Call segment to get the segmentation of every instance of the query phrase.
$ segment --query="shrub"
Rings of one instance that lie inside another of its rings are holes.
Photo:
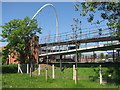
[[[103,80],[107,81],[107,83],[109,83],[120,84],[120,67],[116,66],[112,66],[105,69],[102,69],[102,74]],[[94,69],[96,68],[93,68],[95,73],[95,76],[89,76],[90,80],[95,81],[98,79],[99,79],[99,66],[98,68]]]
[[[105,72],[106,76],[106,78],[104,79],[106,79],[108,83],[113,83],[120,84],[120,67],[109,67],[107,71]]]
[[[17,68],[18,70],[17,65],[18,64],[12,64],[8,65],[2,65],[2,73],[17,73]]]

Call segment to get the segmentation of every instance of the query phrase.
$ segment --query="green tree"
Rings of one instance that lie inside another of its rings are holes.
[[[100,53],[99,58],[100,56],[101,61],[104,57],[104,53]]]
[[[106,54],[105,57],[105,59],[108,59],[108,54]]]
[[[97,58],[97,54],[95,53],[93,53],[93,58],[95,63],[95,59]]]
[[[96,22],[94,23],[99,24],[102,22],[106,20],[108,21],[107,25],[109,26],[113,26],[109,28],[112,30],[116,28],[116,35],[120,37],[120,2],[83,2],[82,4],[81,2],[79,6],[79,3],[74,5],[76,11],[80,11],[81,8],[80,5],[82,6],[82,12],[80,12],[80,16],[88,16],[87,21],[92,23],[93,19],[94,21],[95,13],[100,13],[101,19],[102,20],[96,20]]]
[[[19,19],[15,19],[10,21],[7,23],[6,23],[2,26],[1,26],[3,30],[2,31],[1,37],[2,37],[1,41],[5,42],[9,42],[8,43],[5,50],[3,50],[3,59],[6,59],[8,56],[8,54],[13,53],[17,53],[18,55],[17,61],[18,60],[22,62],[20,63],[25,63],[25,61],[29,61],[30,59],[27,57],[31,55],[30,48],[28,45],[29,43],[30,37],[31,39],[34,35],[35,37],[38,32],[40,35],[41,31],[41,27],[40,29],[37,24],[37,20],[33,19],[32,21],[29,17],[25,17],[23,20]]]
[[[107,23],[106,23],[111,31],[114,30],[116,30],[115,33],[116,36],[120,37],[120,2],[85,2],[81,3],[78,3],[74,5],[76,11],[78,11],[82,17],[88,16],[87,20],[89,20],[87,21],[93,24],[92,20],[93,22],[95,15],[95,13],[100,13],[101,19],[102,20],[97,20],[96,19],[95,24],[99,24],[104,21],[107,21]],[[112,80],[116,82],[116,83],[120,83],[119,72],[120,74],[120,68],[118,67],[109,67],[106,73],[107,75],[108,73],[112,75],[112,77],[109,77],[111,81]],[[100,57],[103,58],[103,55]],[[80,8],[82,7],[82,9]],[[81,4],[81,7],[80,6]]]

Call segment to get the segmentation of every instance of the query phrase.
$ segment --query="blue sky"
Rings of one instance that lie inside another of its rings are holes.
[[[3,25],[11,20],[16,19],[22,19],[26,17],[27,16],[29,16],[31,19],[34,14],[35,14],[37,10],[45,4],[48,2],[43,3],[45,2],[3,2],[2,5],[2,25]],[[82,19],[82,23],[81,27],[83,28],[95,26],[87,22],[86,17],[84,18],[79,16],[79,12],[76,12],[74,8],[74,6],[75,2],[49,2],[49,3],[54,5],[56,8],[58,14],[59,28],[59,33],[68,32],[68,31],[72,31],[71,28],[70,24],[74,24],[73,19],[74,18],[79,17],[81,21]],[[41,28],[42,26],[42,35],[39,36],[45,36],[49,34],[55,34],[55,17],[56,19],[55,14],[53,8],[52,8],[49,6],[45,8],[38,14],[39,15],[35,18],[38,20],[38,24]],[[100,18],[99,15],[99,13],[97,13],[95,18]]]
[[[88,23],[86,17],[80,17],[79,12],[76,12],[74,8],[74,6],[75,2],[2,2],[2,25],[3,25],[11,20],[16,19],[22,19],[26,17],[27,16],[29,16],[31,19],[34,14],[35,14],[37,10],[45,4],[49,3],[54,5],[56,8],[58,14],[59,28],[59,33],[67,32],[71,32],[72,30],[70,24],[74,24],[73,19],[74,18],[79,17],[79,18],[82,22],[82,23],[81,27],[84,28],[90,27],[94,27],[96,25],[90,25],[92,24]],[[38,20],[38,24],[41,28],[42,26],[42,34],[38,36],[40,36],[40,38],[49,34],[55,34],[55,17],[56,19],[55,14],[53,8],[52,8],[49,6],[45,8],[40,12],[36,18]],[[100,16],[100,12],[95,14],[95,18],[98,19],[98,18],[101,19]],[[7,43],[2,43],[0,46],[3,46]],[[103,22],[102,25],[106,23],[104,22]],[[1,27],[0,29],[1,31]]]

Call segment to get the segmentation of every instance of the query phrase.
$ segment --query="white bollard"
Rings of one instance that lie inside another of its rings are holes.
[[[102,69],[100,64],[100,72],[99,70],[100,78],[100,84],[102,84]]]
[[[39,63],[38,74],[39,76],[40,74],[40,65]]]
[[[19,69],[21,73],[23,73],[20,67]]]
[[[8,55],[9,59],[9,63],[10,65],[11,61],[10,55]]]
[[[27,64],[27,75],[29,72],[29,64]]]
[[[55,79],[54,68],[54,63],[52,66],[52,78]]]
[[[20,70],[21,73],[23,73],[20,67],[20,64],[18,64],[18,74]]]
[[[73,80],[75,80],[75,65],[73,65]]]
[[[77,69],[75,69],[75,75],[74,76],[75,80],[75,84],[77,84]]]

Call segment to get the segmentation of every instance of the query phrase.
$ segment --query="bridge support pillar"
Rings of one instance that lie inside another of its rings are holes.
[[[113,63],[115,61],[115,57],[114,50],[113,48]]]
[[[117,55],[116,59],[117,57],[117,62],[119,62],[120,60],[120,50],[117,50]]]
[[[60,70],[62,73],[62,55],[60,55]]]
[[[117,50],[117,62],[120,62],[120,50]]]

